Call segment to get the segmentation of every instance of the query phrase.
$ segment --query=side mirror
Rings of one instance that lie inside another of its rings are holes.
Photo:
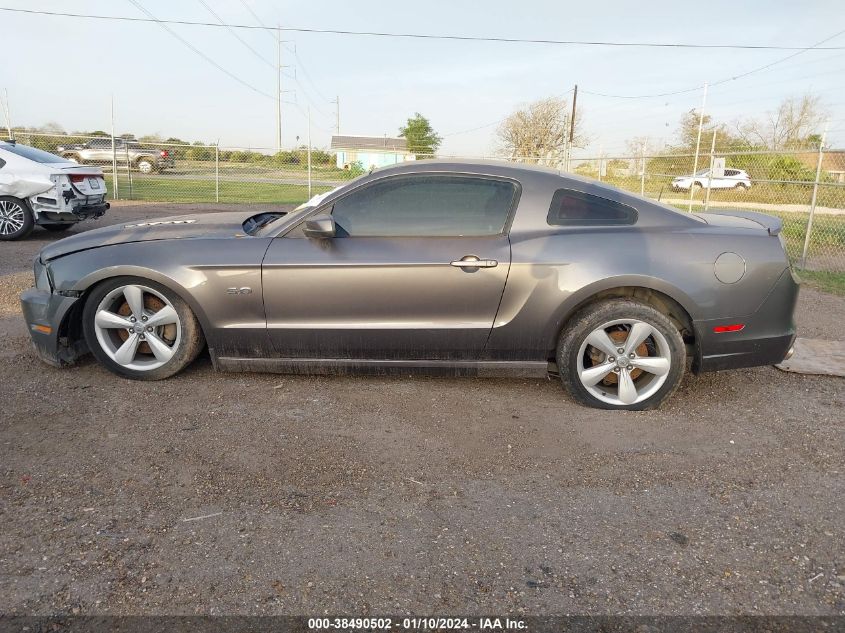
[[[336,234],[336,227],[335,222],[330,215],[319,215],[305,221],[303,232],[306,237],[311,238],[333,238]]]

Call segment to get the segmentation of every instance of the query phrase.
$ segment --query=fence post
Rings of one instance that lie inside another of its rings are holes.
[[[131,201],[133,196],[132,192],[133,186],[131,171],[131,164],[128,152],[128,143],[124,142],[125,155],[127,172],[127,177],[129,189],[128,198]]]
[[[699,119],[696,147],[694,162],[689,191],[690,193],[688,207],[688,212],[692,212],[692,205],[694,194],[694,185],[695,177],[698,167],[698,163],[702,130],[704,119],[704,113],[706,104],[708,84],[706,81],[703,88],[703,96],[701,109]]]
[[[808,220],[801,261],[801,269],[806,269],[806,263],[810,241],[816,204],[823,159],[823,151],[826,135],[826,130],[820,141],[815,178],[813,188]]]
[[[112,157],[113,192],[113,200],[119,200],[119,192],[118,177],[116,153],[114,118],[114,100],[112,94],[111,103],[111,135]]]
[[[704,203],[704,212],[708,211],[711,192],[713,172],[714,168],[715,154],[716,130],[714,127],[710,153],[710,163],[707,186]]]
[[[641,153],[640,186],[640,193],[644,198],[645,186],[645,159],[646,147],[644,142],[641,147]]]
[[[218,204],[220,200],[219,189],[220,182],[219,178],[219,139],[215,147],[215,193],[216,201]]]

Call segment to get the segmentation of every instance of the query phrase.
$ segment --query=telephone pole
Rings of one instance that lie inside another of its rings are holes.
[[[281,82],[282,70],[282,45],[280,25],[277,25],[277,57],[276,80],[276,146],[277,152],[280,152],[282,147],[282,110],[281,106],[282,92]]]
[[[565,167],[566,171],[570,171],[571,157],[571,153],[574,136],[576,107],[578,87],[577,83],[574,87],[572,105],[569,124],[569,134],[568,139],[565,144],[566,149],[565,152]]]
[[[336,106],[336,131],[337,135],[340,135],[340,107],[339,96],[336,96],[336,98],[333,102]]]

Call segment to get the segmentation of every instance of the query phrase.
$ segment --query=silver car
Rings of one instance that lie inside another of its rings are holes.
[[[82,220],[101,217],[109,208],[109,204],[106,200],[106,185],[101,169],[93,167],[84,167],[48,152],[11,141],[7,142],[0,141],[0,240],[8,241],[25,238],[37,225],[53,232],[64,231]]]
[[[215,367],[225,370],[309,373],[419,370],[457,375],[558,375],[573,398],[585,404],[610,409],[644,409],[658,406],[676,390],[686,369],[705,371],[779,363],[789,354],[795,334],[793,313],[798,291],[781,239],[779,219],[750,212],[688,214],[596,182],[548,170],[500,163],[418,161],[372,172],[289,213],[228,212],[193,215],[107,227],[79,234],[44,247],[35,264],[35,287],[22,295],[23,311],[37,350],[46,361],[65,366],[87,351],[116,375],[136,379],[162,379],[181,371],[206,347]]]

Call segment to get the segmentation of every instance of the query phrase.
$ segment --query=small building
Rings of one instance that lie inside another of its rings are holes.
[[[377,137],[346,135],[333,135],[331,141],[330,150],[336,154],[336,164],[338,168],[347,169],[355,163],[360,163],[362,168],[367,169],[383,167],[407,161],[415,160],[415,156],[408,151],[406,139],[402,138]]]
[[[839,150],[827,150],[823,152],[822,163],[822,179],[827,178],[838,183],[845,183],[845,151]],[[818,152],[803,152],[797,155],[798,159],[809,169],[815,170],[818,162]]]

